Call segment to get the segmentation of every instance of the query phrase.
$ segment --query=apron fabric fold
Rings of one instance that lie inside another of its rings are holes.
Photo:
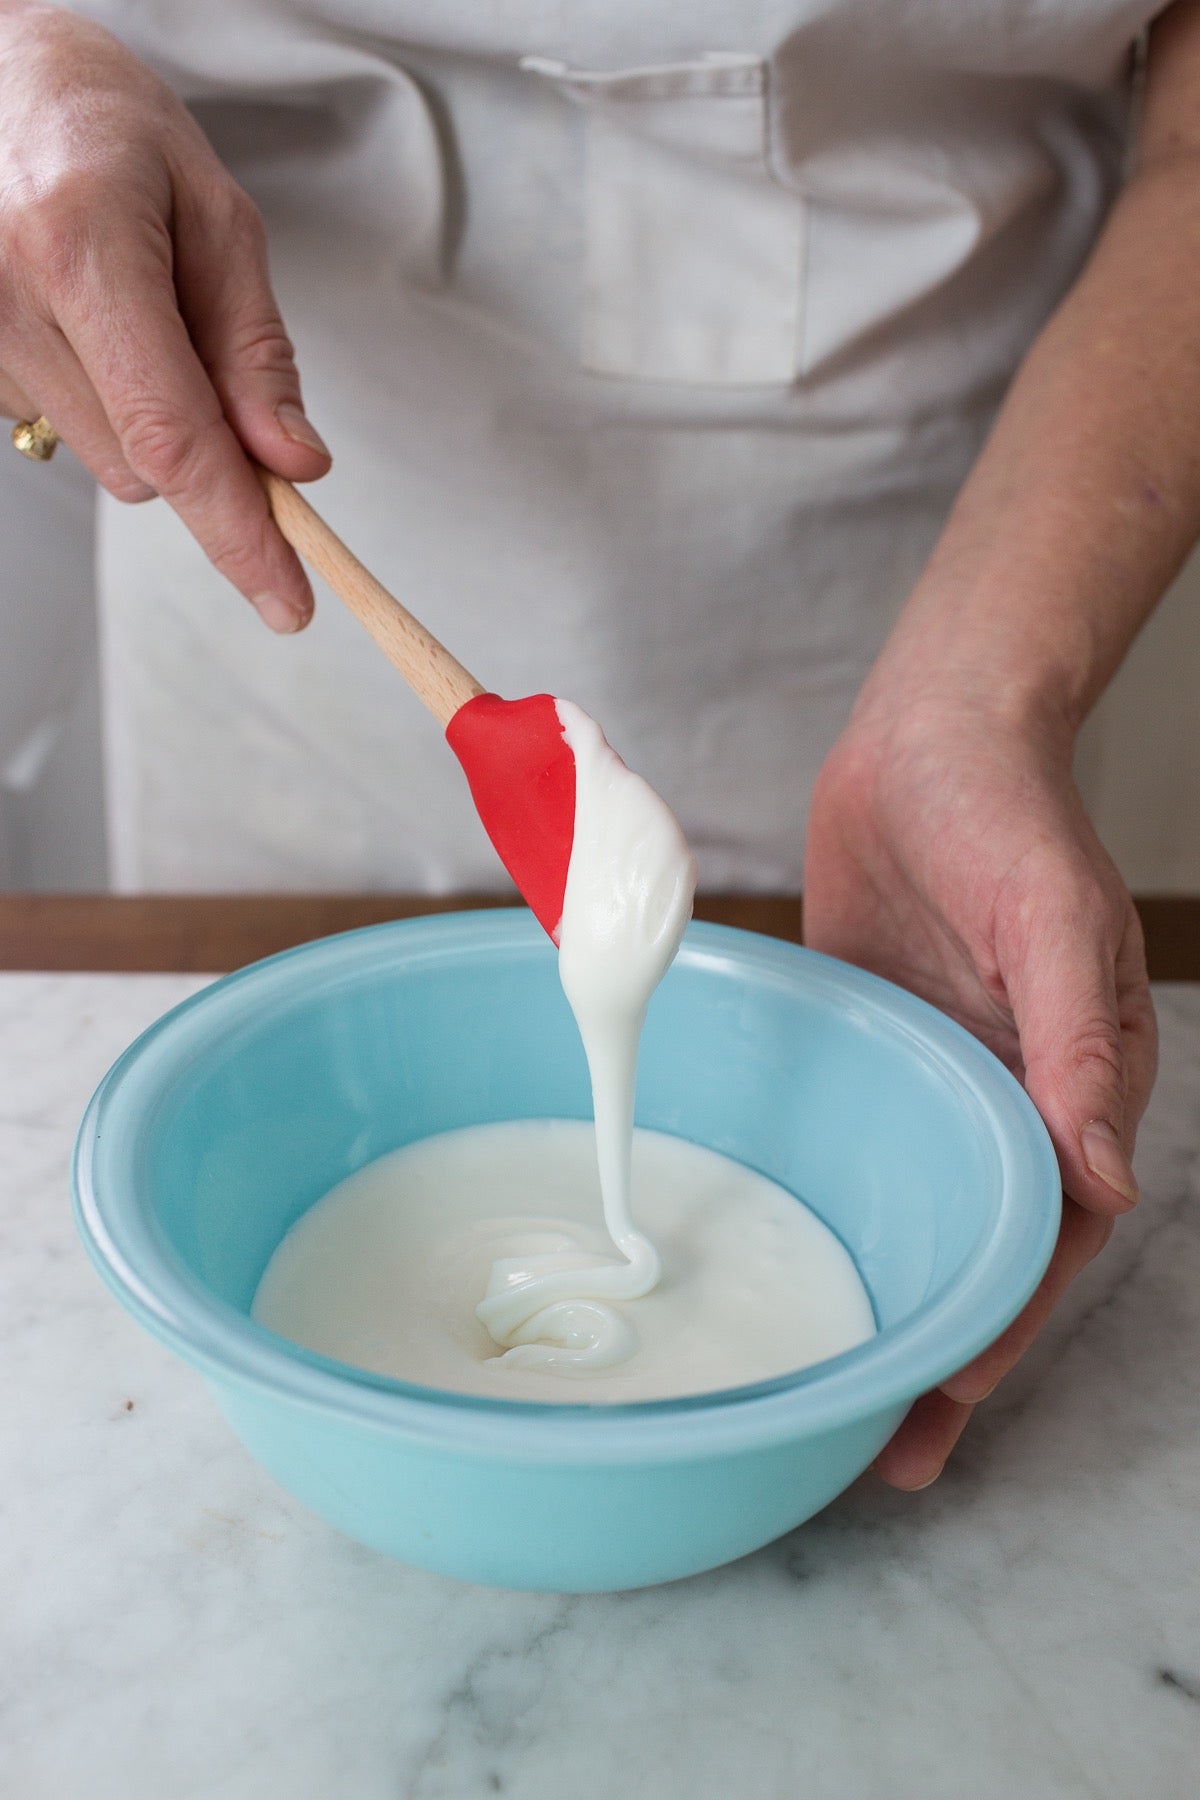
[[[1128,48],[1157,7],[1109,0],[966,0],[953,8],[927,0],[698,0],[687,9],[604,0],[482,6],[415,0],[95,2],[86,6],[174,82],[268,220],[277,293],[297,347],[310,414],[336,454],[313,500],[356,551],[486,684],[509,696],[549,688],[581,703],[680,813],[709,887],[797,888],[811,781],[927,555],[1020,355],[1079,270],[1119,181],[1128,111]],[[166,508],[102,504],[100,579],[114,878],[120,888],[497,888],[506,885],[438,729],[336,601],[320,595],[316,624],[294,641],[275,642],[213,573]]]

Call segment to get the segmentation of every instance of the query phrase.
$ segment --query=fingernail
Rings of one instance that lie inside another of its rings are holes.
[[[1001,1377],[994,1381],[982,1391],[965,1394],[958,1391],[951,1391],[954,1385],[953,1381],[942,1385],[939,1391],[956,1403],[962,1405],[974,1406],[989,1398],[999,1385]]]
[[[934,1484],[944,1472],[944,1463],[936,1472],[925,1481],[915,1486],[909,1486],[896,1490],[908,1493],[915,1493],[923,1491]],[[870,1466],[872,1472],[889,1485],[894,1485],[879,1467],[879,1460],[877,1459]]]
[[[273,631],[280,634],[292,634],[300,629],[304,621],[295,608],[280,596],[272,593],[264,593],[254,597],[253,603],[264,623]]]
[[[912,1487],[906,1490],[910,1493],[918,1493],[924,1491],[936,1483],[942,1474],[944,1469],[939,1468],[927,1481]]]
[[[301,408],[293,403],[284,401],[276,410],[276,417],[285,434],[294,441],[311,449],[332,460],[330,451]]]
[[[1082,1127],[1080,1140],[1085,1162],[1090,1170],[1132,1207],[1139,1199],[1139,1190],[1132,1169],[1113,1128],[1105,1120],[1095,1120]]]

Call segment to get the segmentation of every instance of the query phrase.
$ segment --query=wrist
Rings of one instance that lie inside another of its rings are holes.
[[[1022,739],[1069,763],[1079,729],[1113,671],[1107,666],[1083,609],[1057,606],[1053,595],[1023,597],[1010,586],[952,585],[927,578],[914,592],[865,681],[851,719],[856,730],[894,729],[903,724],[924,734],[950,727]]]
[[[949,770],[968,760],[1013,762],[1056,780],[1070,780],[1077,728],[1070,711],[1063,706],[1053,683],[1048,692],[1022,675],[1000,680],[993,672],[947,660],[916,668],[894,661],[885,653],[863,685],[840,744],[865,777],[871,768],[884,783],[915,763],[930,772],[936,765]]]

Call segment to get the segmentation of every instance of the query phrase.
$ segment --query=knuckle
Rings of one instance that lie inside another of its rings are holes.
[[[73,281],[89,249],[99,196],[86,178],[79,180],[71,175],[59,178],[53,186],[16,210],[9,230],[12,251],[17,261],[43,284],[54,290]]]
[[[1150,1005],[1149,982],[1146,955],[1145,932],[1141,917],[1131,900],[1127,900],[1125,910],[1125,928],[1118,954],[1119,969],[1125,988],[1144,996],[1145,1004]]]
[[[1089,880],[1078,884],[1068,903],[1068,914],[1072,928],[1089,941],[1108,943],[1115,958],[1116,946],[1120,934],[1118,927],[1124,923],[1116,918],[1108,896],[1097,881]]]
[[[277,316],[247,321],[234,330],[231,343],[232,357],[243,370],[259,374],[290,374],[294,368],[294,346]]]
[[[205,446],[206,430],[202,427],[198,429],[163,407],[144,404],[130,410],[119,422],[119,438],[129,468],[135,475],[168,498],[185,492],[193,485]]]
[[[241,303],[228,327],[227,352],[241,369],[268,374],[290,374],[294,369],[295,350],[283,324],[269,286],[266,263],[266,229],[257,207],[240,189],[230,185],[223,196],[221,231],[231,264],[238,272],[242,287]]]
[[[1086,868],[1080,869],[1066,862],[1058,867],[1052,867],[1038,881],[1033,882],[1025,898],[1025,915],[1028,928],[1035,932],[1040,921],[1051,917],[1062,932],[1077,940],[1087,942],[1106,941],[1113,936],[1112,910],[1103,889]]]
[[[235,252],[260,250],[266,243],[266,227],[260,210],[244,189],[228,178],[223,178],[216,186],[210,203],[219,229]]]
[[[240,188],[235,190],[235,198],[233,210],[233,227],[250,249],[265,252],[267,242],[267,230],[264,218],[257,205]]]
[[[123,504],[132,505],[142,504],[155,497],[155,490],[142,481],[130,470],[114,471],[104,477],[101,484],[110,495]]]
[[[1120,1092],[1124,1091],[1125,1065],[1117,1029],[1110,1021],[1097,1019],[1087,1022],[1076,1030],[1069,1055],[1071,1064],[1078,1075],[1089,1077]]]
[[[205,549],[210,561],[234,586],[249,596],[273,585],[264,575],[266,522],[256,529],[254,521],[247,527],[245,520],[233,520],[206,540]]]

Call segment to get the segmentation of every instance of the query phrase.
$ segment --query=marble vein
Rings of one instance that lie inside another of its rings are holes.
[[[460,1800],[558,1800],[563,1792],[600,1791],[630,1800],[877,1800],[1128,1800],[1191,1800],[1200,1759],[1200,1202],[1200,989],[1160,989],[1163,1069],[1137,1159],[1146,1199],[1075,1288],[1024,1365],[978,1413],[946,1478],[923,1495],[905,1499],[865,1479],[809,1526],[728,1570],[646,1593],[569,1599],[474,1590],[392,1564],[341,1538],[272,1486],[231,1437],[199,1381],[127,1321],[90,1270],[70,1226],[66,1179],[73,1132],[95,1080],[134,1034],[201,983],[177,977],[0,976],[0,1793],[28,1800]]]

